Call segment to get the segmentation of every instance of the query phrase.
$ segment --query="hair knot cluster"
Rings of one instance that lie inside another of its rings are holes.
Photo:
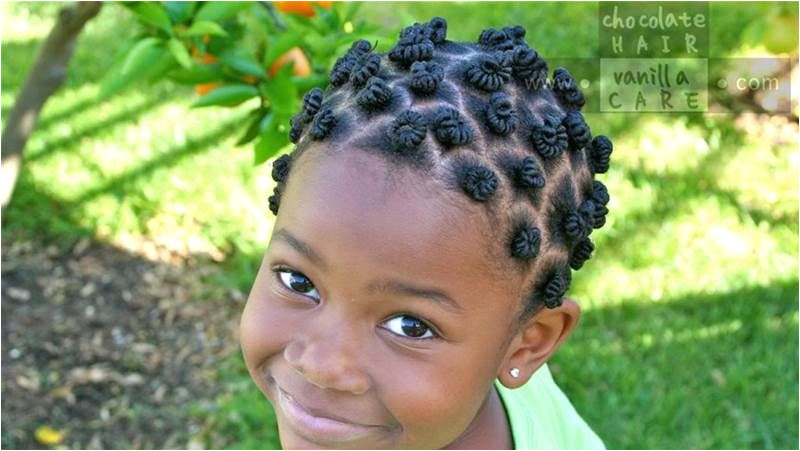
[[[368,79],[365,86],[356,94],[356,103],[365,109],[370,111],[384,107],[390,103],[392,98],[392,90],[382,78],[374,76]]]
[[[517,46],[512,50],[511,57],[511,63],[512,73],[518,80],[528,81],[528,86],[533,85],[534,88],[542,87],[547,77],[548,67],[544,59],[539,56],[536,50],[525,46]]]
[[[511,77],[510,56],[506,52],[498,51],[488,54],[481,54],[477,55],[469,66],[466,72],[466,80],[476,88],[486,91],[496,91],[509,81]]]
[[[372,51],[372,45],[367,41],[362,39],[355,42],[345,54],[336,61],[329,75],[329,82],[334,86],[339,86],[345,83],[349,80],[357,60]]]
[[[482,31],[478,39],[478,43],[490,50],[497,50],[501,51],[510,50],[517,46],[521,45],[526,46],[524,39],[527,31],[521,26],[518,25],[514,26],[506,26],[499,30],[493,28],[489,28]]]
[[[516,169],[516,180],[518,185],[524,188],[542,188],[545,184],[545,177],[541,168],[535,159],[530,156],[525,156],[519,163]]]
[[[434,112],[431,122],[431,126],[435,133],[437,140],[445,146],[454,146],[468,143],[472,138],[472,130],[458,111],[454,108],[447,106],[443,106]]]
[[[586,147],[590,142],[592,138],[590,129],[581,113],[577,111],[569,111],[562,122],[566,129],[570,140],[573,144],[575,149],[580,149]]]
[[[320,140],[326,137],[332,130],[336,124],[337,120],[330,107],[324,106],[320,109],[317,115],[315,115],[310,127],[309,134],[313,140]]]
[[[577,243],[570,256],[569,265],[575,270],[580,269],[586,261],[590,258],[594,248],[592,241],[587,236]]]
[[[546,158],[553,158],[561,154],[568,146],[568,137],[566,129],[562,124],[560,118],[552,114],[544,115],[542,123],[535,125],[532,131],[532,140],[536,151]]]
[[[603,227],[605,223],[608,210],[606,206],[610,199],[607,189],[603,183],[597,180],[593,181],[593,189],[591,198],[594,202],[593,226],[595,229]]]
[[[374,53],[368,53],[358,57],[354,61],[352,70],[350,76],[350,81],[354,86],[359,87],[363,86],[369,78],[375,75],[379,72],[381,59],[379,54]]]
[[[492,94],[486,110],[486,122],[491,131],[501,136],[507,135],[515,130],[518,120],[518,116],[514,109],[511,101],[504,92],[499,91]]]
[[[444,71],[441,65],[433,62],[415,61],[411,66],[411,75],[410,86],[415,92],[427,94],[434,92],[444,77]]]
[[[567,109],[578,110],[585,104],[585,99],[583,94],[577,86],[573,77],[565,68],[559,67],[554,71],[553,78],[553,90]]]
[[[416,61],[425,60],[430,60],[432,56],[435,44],[443,43],[446,37],[447,24],[444,19],[437,17],[425,24],[416,23],[403,29],[400,34],[400,38],[394,48],[391,49],[388,55],[389,59],[407,66]]]
[[[539,229],[528,224],[524,224],[517,229],[513,236],[510,248],[512,256],[524,260],[529,260],[537,256],[539,252],[541,240],[541,233]]]
[[[610,156],[613,150],[613,144],[605,135],[597,135],[591,142],[589,153],[590,167],[593,173],[604,173],[609,170]]]
[[[473,199],[480,202],[486,201],[495,191],[499,184],[499,180],[492,170],[484,166],[478,165],[468,165],[462,169],[460,180],[460,184],[463,190]]]
[[[545,306],[552,309],[560,306],[563,302],[563,297],[569,285],[570,280],[566,279],[557,271],[549,280],[546,285],[544,291],[544,302]],[[564,274],[569,274],[568,269]]]
[[[288,154],[283,154],[278,158],[274,160],[272,169],[271,174],[272,179],[276,182],[280,183],[285,181],[288,175],[291,165],[292,157]]]
[[[403,153],[414,149],[420,145],[425,137],[427,129],[427,123],[423,115],[416,111],[410,110],[406,110],[396,117],[391,123],[387,131],[388,137],[390,142],[396,151]]]

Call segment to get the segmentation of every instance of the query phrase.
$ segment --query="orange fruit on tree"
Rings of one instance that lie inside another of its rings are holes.
[[[199,84],[195,85],[195,91],[197,95],[202,96],[206,94],[220,86],[222,84],[219,82],[211,82],[207,83]]]
[[[307,17],[311,17],[314,15],[314,11],[312,7],[312,3],[316,3],[320,7],[327,9],[331,8],[332,1],[274,1],[273,3],[279,11],[307,16]]]
[[[311,69],[309,61],[303,52],[299,47],[293,47],[274,61],[267,70],[270,77],[274,76],[280,69],[282,67],[290,61],[294,63],[292,74],[301,77],[305,77],[311,74]]]

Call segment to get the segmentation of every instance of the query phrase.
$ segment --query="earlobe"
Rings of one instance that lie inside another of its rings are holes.
[[[561,306],[552,309],[544,308],[526,322],[512,339],[502,366],[497,377],[503,385],[509,388],[517,388],[525,384],[529,379],[553,354],[572,332],[577,324],[580,316],[580,309],[577,303],[569,298],[564,298]],[[512,371],[518,375],[514,377]]]

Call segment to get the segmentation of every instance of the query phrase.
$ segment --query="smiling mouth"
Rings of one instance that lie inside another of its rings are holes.
[[[314,415],[291,395],[275,384],[278,392],[278,404],[282,414],[299,434],[317,443],[333,443],[354,441],[375,433],[381,427],[356,424],[326,417]]]

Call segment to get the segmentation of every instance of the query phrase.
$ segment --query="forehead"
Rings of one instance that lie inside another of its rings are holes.
[[[445,289],[459,299],[494,297],[482,302],[499,302],[513,295],[489,254],[489,249],[503,239],[502,233],[492,229],[489,217],[484,210],[485,206],[472,201],[463,194],[447,191],[440,178],[389,164],[381,158],[364,152],[348,151],[336,155],[305,151],[294,165],[282,198],[275,230],[284,228],[311,246],[339,271],[373,276],[399,276],[408,280],[425,281]]]

